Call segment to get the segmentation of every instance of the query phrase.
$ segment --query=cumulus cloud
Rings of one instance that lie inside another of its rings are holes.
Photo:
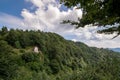
[[[105,48],[113,48],[120,47],[120,42],[119,44],[120,36],[116,37],[118,38],[113,39],[112,40],[113,36],[117,35],[115,33],[110,35],[100,34],[99,34],[95,31],[99,29],[98,28],[97,26],[95,27],[90,27],[86,26],[85,28],[78,29],[73,32],[75,33],[73,33],[75,37],[71,39],[76,42],[76,41],[80,41],[85,43],[90,46],[94,47]]]
[[[119,41],[120,39],[119,37],[113,40],[110,40],[113,36],[115,34],[107,36],[103,34],[98,34],[97,35],[96,30],[98,30],[98,27],[91,27],[91,25],[88,25],[84,28],[75,29],[75,27],[71,25],[67,24],[62,24],[60,23],[64,20],[72,20],[77,21],[78,17],[81,18],[82,16],[82,11],[80,9],[76,9],[76,7],[72,8],[74,9],[69,9],[65,11],[62,9],[61,8],[62,4],[58,4],[60,3],[55,1],[57,0],[25,0],[33,4],[32,9],[34,9],[34,11],[28,10],[29,9],[24,9],[21,11],[21,15],[23,18],[21,19],[17,17],[5,14],[1,15],[0,13],[0,22],[8,24],[14,26],[21,26],[16,28],[28,29],[32,29],[36,30],[39,29],[43,31],[54,32],[59,34],[63,36],[67,39],[69,39],[75,41],[81,41],[89,45],[90,46],[103,47],[107,48],[110,47],[120,47]]]
[[[63,31],[61,32],[66,31],[68,31],[74,28],[75,27],[73,27],[69,25],[64,25],[59,22],[62,22],[64,20],[69,20],[67,19],[73,20],[77,20],[78,16],[81,17],[82,13],[81,10],[75,10],[75,8],[71,10],[70,8],[68,11],[62,11],[60,10],[61,4],[59,4],[54,0],[26,0],[29,2],[33,3],[34,6],[38,8],[33,12],[28,11],[30,10],[24,9],[23,10],[21,13],[21,14],[24,19],[25,25],[27,25],[31,28],[38,29],[45,31],[58,32]]]

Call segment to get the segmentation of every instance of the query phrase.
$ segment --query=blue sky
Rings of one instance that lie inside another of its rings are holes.
[[[23,0],[0,0],[0,12],[10,14],[12,15],[21,17],[21,16],[20,13],[21,15],[21,10],[24,8],[26,8],[30,5],[28,4]]]
[[[92,25],[88,25],[83,28],[75,29],[75,27],[68,24],[59,24],[64,20],[72,20],[77,21],[78,17],[81,18],[82,18],[82,12],[80,9],[76,9],[76,7],[71,8],[73,9],[68,9],[68,8],[61,4],[59,4],[58,0],[57,1],[55,0],[0,0],[0,27],[5,26],[6,26],[9,28],[30,29],[36,30],[40,29],[42,31],[54,32],[59,34],[65,38],[68,39],[75,41],[80,41],[85,43],[90,46],[100,47],[109,48],[113,48],[120,47],[120,42],[119,44],[120,37],[115,38],[117,39],[111,40],[111,38],[116,34],[111,35],[97,34],[95,31],[99,29],[95,26],[93,28]]]
[[[32,4],[27,2],[24,0],[16,0],[18,1],[14,0],[0,0],[0,12],[9,14],[20,17],[22,16],[20,15],[23,8],[24,8],[28,9],[32,11],[30,8],[31,5],[32,7]],[[61,10],[68,10],[66,6],[62,5],[61,8]],[[57,1],[58,1],[59,0],[57,0]],[[34,10],[33,9],[33,11],[34,11]]]

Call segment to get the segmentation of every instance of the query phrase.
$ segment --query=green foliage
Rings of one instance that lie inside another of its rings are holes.
[[[60,70],[60,67],[59,62],[54,59],[50,62],[50,67],[52,71],[53,74],[57,74]]]
[[[120,5],[120,0],[61,0],[59,1],[64,2],[65,5],[69,7],[77,6],[79,4],[81,5],[77,7],[82,10],[83,14],[81,19],[77,19],[79,20],[77,22],[68,20],[69,21],[63,21],[63,23],[69,23],[73,25],[76,25],[77,29],[79,27],[84,27],[86,25],[93,24],[93,26],[96,25],[94,26],[98,25],[96,26],[103,26],[107,28],[99,31],[97,32],[101,33],[112,34],[112,33],[117,32],[117,37],[120,33],[120,25],[117,27],[113,26],[114,25],[116,24],[114,23],[120,24],[120,10],[119,11],[120,6],[119,3]],[[110,28],[106,27],[106,25],[112,25],[112,28],[110,27],[108,27]]]
[[[5,80],[9,80],[14,77],[15,73],[16,68],[17,70],[17,65],[15,59],[14,61],[14,56],[12,54],[12,50],[11,52],[12,49],[7,43],[6,41],[0,41],[0,78],[1,78]]]
[[[37,31],[32,31],[14,30],[12,29],[5,34],[6,35],[1,35],[0,46],[0,79],[5,80],[120,80],[120,54],[115,52],[104,49],[101,49],[93,47],[89,47],[86,45],[80,42],[74,42],[66,40],[60,36],[54,33],[43,32]],[[33,52],[33,48],[37,45],[39,49],[39,53],[37,53]]]
[[[36,53],[32,52],[34,53],[28,52],[30,53],[25,53],[22,55],[22,59],[27,63],[28,62],[32,62],[36,61],[36,62],[40,61],[40,55]]]
[[[21,48],[20,42],[18,41],[15,42],[15,47],[19,49],[20,48]]]
[[[3,26],[0,32],[2,34],[0,35],[4,35],[7,34],[8,30],[7,27]]]

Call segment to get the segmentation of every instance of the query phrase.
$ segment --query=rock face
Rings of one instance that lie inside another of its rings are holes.
[[[37,46],[35,46],[33,50],[35,53],[39,53],[39,50]]]

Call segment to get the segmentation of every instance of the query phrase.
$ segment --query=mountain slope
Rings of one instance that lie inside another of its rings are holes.
[[[118,80],[120,79],[119,74],[120,76],[120,55],[116,52],[110,51],[106,49],[100,49],[93,47],[89,47],[83,43],[79,42],[74,42],[66,40],[62,37],[54,33],[43,32],[39,31],[31,31],[15,30],[11,29],[10,31],[6,30],[8,29],[4,27],[3,28],[0,32],[0,80],[50,80]],[[34,53],[33,49],[36,45],[39,49],[39,53]]]

